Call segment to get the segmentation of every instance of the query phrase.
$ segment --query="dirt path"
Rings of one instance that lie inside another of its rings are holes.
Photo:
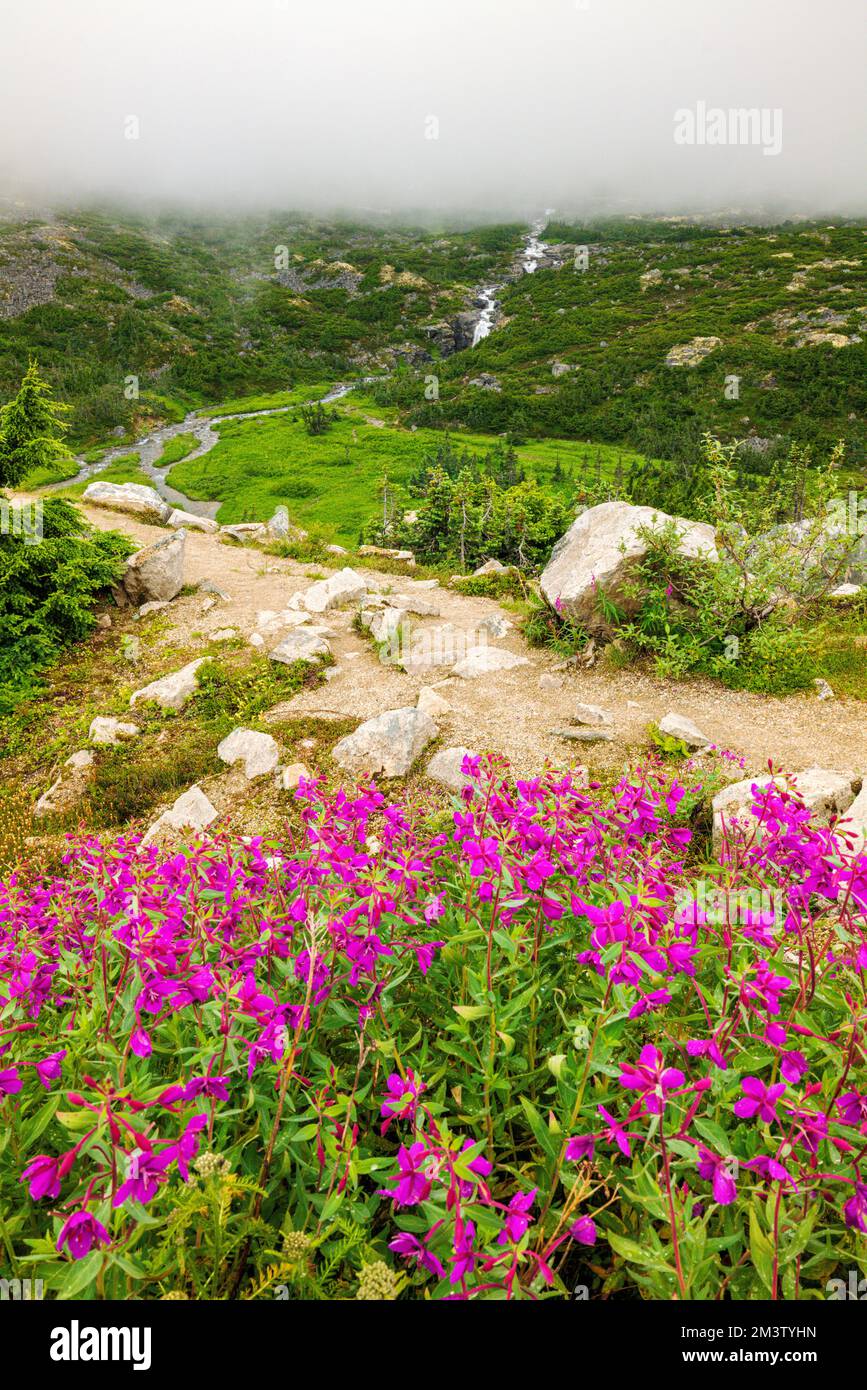
[[[391,708],[414,704],[421,685],[434,685],[454,708],[441,721],[443,742],[505,753],[518,773],[531,774],[548,759],[561,766],[579,762],[601,770],[621,765],[626,752],[645,742],[646,725],[672,711],[691,718],[712,742],[743,755],[748,772],[760,772],[770,759],[794,772],[816,764],[842,772],[867,772],[867,722],[863,704],[841,700],[820,701],[812,694],[781,699],[730,691],[709,682],[668,683],[636,672],[558,670],[555,656],[528,646],[513,626],[503,638],[488,637],[488,644],[526,657],[530,664],[468,680],[450,676],[448,666],[426,675],[408,674],[397,666],[381,664],[369,642],[353,630],[354,608],[324,615],[337,665],[326,686],[297,696],[291,703],[293,713],[327,711],[363,720]],[[245,638],[260,630],[267,650],[274,648],[288,629],[277,620],[263,627],[261,613],[280,614],[292,597],[331,570],[268,556],[259,551],[222,544],[216,537],[191,532],[187,534],[185,581],[192,585],[208,578],[231,597],[210,606],[205,594],[177,598],[167,612],[175,627],[168,635],[173,644],[200,646],[221,628],[236,628]],[[411,579],[364,570],[385,591],[420,595],[439,604],[439,615],[412,619],[414,629],[429,632],[452,623],[454,641],[474,643],[483,619],[496,616],[512,618],[492,600],[465,597],[440,587],[431,590]],[[551,732],[567,724],[578,701],[600,705],[614,715],[614,742],[583,745],[564,741]],[[98,529],[119,529],[144,546],[167,533],[106,510],[84,507],[85,514]]]

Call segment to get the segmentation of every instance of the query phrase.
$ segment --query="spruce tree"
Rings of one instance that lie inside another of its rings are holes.
[[[61,417],[69,408],[52,400],[52,387],[40,376],[36,360],[31,360],[16,397],[0,409],[0,487],[17,487],[28,473],[38,468],[52,470],[64,465],[67,469],[74,461],[72,453],[61,440],[67,427]]]

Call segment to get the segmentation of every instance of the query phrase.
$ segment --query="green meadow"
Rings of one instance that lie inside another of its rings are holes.
[[[404,488],[426,458],[433,457],[447,438],[442,430],[401,428],[395,421],[396,412],[379,406],[364,396],[351,396],[332,408],[335,418],[325,434],[309,435],[302,420],[290,413],[218,424],[220,442],[207,454],[178,464],[169,471],[168,482],[192,499],[221,501],[218,520],[225,523],[264,519],[283,503],[294,521],[333,540],[354,543],[378,507],[384,476],[392,487]],[[549,437],[516,445],[516,453],[528,477],[568,497],[579,478],[613,474],[619,460],[624,470],[642,457],[628,449]],[[453,447],[483,457],[500,442],[497,435],[457,432],[448,435]]]

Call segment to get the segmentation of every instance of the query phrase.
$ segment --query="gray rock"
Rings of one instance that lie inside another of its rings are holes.
[[[597,587],[629,614],[634,614],[641,600],[626,591],[634,584],[637,565],[646,553],[646,543],[637,533],[643,527],[659,528],[673,518],[651,507],[639,507],[620,501],[604,503],[583,511],[554,548],[549,562],[540,578],[541,589],[548,601],[564,615],[591,630],[605,629],[606,625],[598,604]],[[674,517],[680,533],[679,552],[685,560],[718,560],[713,527]]]
[[[215,534],[220,530],[217,522],[207,517],[192,513],[176,508],[171,511],[167,519],[168,525],[174,529],[196,530],[208,534]]]
[[[490,559],[473,571],[473,577],[482,577],[499,574],[507,574],[509,568],[496,559]]]
[[[454,746],[437,751],[427,766],[426,774],[428,778],[455,791],[460,791],[466,783],[466,779],[460,770],[465,757],[476,757],[473,751],[463,746]]]
[[[452,708],[451,704],[437,693],[434,689],[428,686],[423,686],[419,692],[417,700],[417,708],[434,719],[449,713]]]
[[[775,783],[782,789],[793,791],[819,823],[827,823],[832,817],[844,815],[855,802],[854,786],[858,780],[853,774],[842,774],[815,766],[796,774],[781,774],[776,777],[766,775],[741,780],[723,789],[713,799],[713,839],[716,847],[722,840],[724,826],[738,827],[750,834],[756,826],[757,820],[750,809],[753,800],[752,785],[765,788]]]
[[[218,744],[217,753],[221,760],[231,766],[243,760],[245,773],[248,780],[273,772],[279,763],[279,751],[277,743],[271,735],[238,727]]]
[[[693,749],[704,747],[711,741],[692,721],[685,717],[671,712],[660,721],[659,728],[662,733],[675,738],[686,744],[688,748]]]
[[[381,774],[386,777],[403,777],[424,749],[437,735],[437,726],[428,714],[412,707],[388,711],[362,724],[355,732],[340,740],[333,750],[334,760],[340,767],[357,775]]]
[[[124,722],[112,717],[98,716],[91,721],[88,737],[90,742],[94,744],[114,746],[124,741],[137,737],[141,731],[138,726],[129,722]]]
[[[491,672],[505,671],[529,664],[528,659],[503,649],[486,646],[480,646],[470,650],[452,669],[454,674],[464,679],[472,679]]]
[[[330,648],[327,641],[317,630],[303,627],[291,630],[270,653],[270,659],[285,664],[291,664],[296,661],[314,662],[330,654]],[[260,634],[252,634],[251,642]]]
[[[179,710],[195,691],[198,685],[197,672],[205,658],[197,659],[176,671],[151,683],[132,694],[129,705],[133,706],[139,702],[155,701],[161,708]]]
[[[580,703],[575,707],[574,722],[580,725],[595,726],[609,726],[613,724],[613,715],[599,706],[591,704]]]
[[[151,602],[167,602],[177,596],[183,586],[183,578],[186,531],[180,530],[137,552],[129,559],[121,584],[128,601],[136,607]]]
[[[145,844],[170,832],[187,830],[198,832],[206,828],[217,816],[217,811],[207,796],[197,784],[193,784],[150,826],[141,842]]]
[[[601,728],[592,728],[584,727],[578,728],[555,729],[548,731],[554,736],[570,741],[589,743],[598,742],[613,742],[613,734]]]

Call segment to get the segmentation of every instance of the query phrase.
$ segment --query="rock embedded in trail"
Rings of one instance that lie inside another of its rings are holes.
[[[289,791],[296,791],[301,782],[311,780],[312,774],[304,763],[294,763],[278,770],[277,785],[280,790]]]
[[[128,602],[139,607],[150,602],[167,602],[176,597],[183,587],[183,580],[186,531],[180,530],[140,550],[131,556],[121,581],[121,588]]]
[[[454,746],[437,751],[426,768],[427,777],[452,790],[460,791],[466,783],[466,779],[461,770],[465,758],[477,756],[474,751],[462,746]]]
[[[583,703],[579,703],[575,708],[575,713],[573,717],[574,723],[593,727],[608,726],[613,724],[613,714],[596,705]]]
[[[134,706],[138,702],[154,701],[163,709],[179,710],[195,691],[198,685],[197,670],[207,658],[202,657],[191,662],[177,671],[155,681],[133,693],[130,698],[130,705]]]
[[[413,706],[389,711],[365,722],[335,745],[332,755],[336,763],[345,770],[363,776],[378,774],[388,778],[404,776],[425,748],[438,734],[437,726],[429,716]]]
[[[104,716],[97,716],[92,721],[89,728],[88,739],[92,744],[116,746],[124,741],[137,737],[141,732],[138,726],[129,722],[124,722],[112,717]]]
[[[207,534],[216,534],[220,529],[218,523],[212,519],[176,508],[172,510],[167,519],[167,524],[174,529],[180,528],[200,531]]]
[[[472,648],[452,669],[454,674],[464,679],[472,679],[491,672],[506,671],[529,664],[528,658],[520,656],[506,650],[487,646]]]
[[[671,517],[655,508],[636,506],[620,501],[603,503],[582,512],[554,548],[540,579],[540,586],[545,597],[563,616],[581,624],[590,630],[605,630],[607,625],[598,603],[598,588],[629,615],[635,615],[641,598],[629,592],[635,583],[637,567],[647,551],[647,542],[637,534],[641,528],[661,529],[665,523],[674,520],[680,533],[679,552],[684,561],[718,561],[714,532],[710,525]]]
[[[173,509],[155,489],[143,484],[130,483],[120,484],[97,480],[86,487],[82,500],[92,505],[129,514],[149,523],[166,523]]]
[[[491,614],[484,618],[479,625],[481,629],[491,636],[500,639],[505,638],[513,626],[511,622],[501,615],[497,614]]]
[[[314,662],[330,655],[330,647],[322,634],[322,630],[299,627],[289,632],[278,645],[270,653],[270,659],[285,664],[291,664],[296,661]],[[260,634],[252,634],[251,642]],[[261,641],[253,645],[261,645]]]
[[[279,751],[277,743],[271,735],[239,727],[235,729],[218,745],[217,754],[221,760],[231,766],[243,760],[246,778],[250,780],[274,771],[279,763]]]
[[[290,602],[289,607],[297,610],[303,608],[312,613],[320,613],[359,601],[369,589],[375,587],[370,580],[348,566],[324,580],[318,581],[301,594],[296,594]]]
[[[662,733],[679,740],[691,749],[706,747],[710,740],[691,720],[674,712],[670,712],[659,722],[659,728]]]
[[[451,704],[437,693],[434,689],[428,686],[424,686],[420,689],[417,700],[417,708],[424,713],[435,719],[451,712],[452,708]]]
[[[268,538],[267,526],[263,523],[235,523],[220,526],[219,533],[221,537],[226,537],[233,541],[243,544],[253,541],[262,541]]]
[[[589,743],[596,742],[612,742],[614,738],[613,734],[605,729],[593,727],[571,727],[550,730],[551,735],[569,741]]]

